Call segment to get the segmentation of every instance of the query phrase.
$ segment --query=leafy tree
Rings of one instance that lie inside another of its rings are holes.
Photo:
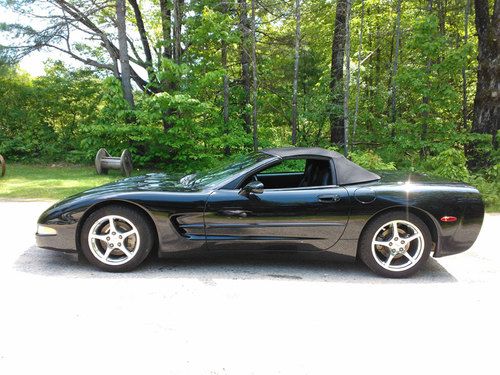
[[[0,5],[20,14],[20,23],[0,24],[0,31],[13,43],[0,49],[3,63],[0,72],[0,151],[11,159],[90,162],[97,149],[104,146],[116,154],[126,147],[133,152],[136,164],[180,170],[205,168],[230,155],[251,151],[258,142],[259,147],[282,146],[292,143],[301,146],[346,146],[345,135],[350,139],[351,158],[371,166],[389,166],[442,173],[446,171],[437,167],[444,159],[462,162],[463,153],[479,184],[491,183],[498,160],[497,137],[499,104],[494,90],[498,77],[498,0],[393,0],[389,1],[367,0],[283,0],[117,0],[0,0]],[[61,62],[49,62],[44,77],[32,78],[15,67],[16,59],[39,49],[59,51],[83,64],[79,69],[67,70]],[[354,123],[345,134],[345,123]],[[351,76],[345,66],[353,67]]]

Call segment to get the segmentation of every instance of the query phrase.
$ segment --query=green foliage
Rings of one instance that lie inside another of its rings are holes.
[[[485,134],[471,133],[466,136],[466,147],[468,147],[470,156],[475,160],[481,162],[477,165],[474,165],[471,169],[477,172],[481,173],[481,170],[488,167],[500,163],[500,149],[495,150],[492,144],[492,136],[489,134]]]
[[[467,181],[470,184],[477,188],[481,192],[482,198],[485,204],[486,208],[490,211],[496,212],[500,211],[500,164],[496,164],[496,165],[492,167],[482,175],[471,175]]]
[[[66,160],[66,155],[73,150],[79,124],[92,122],[95,118],[100,81],[88,71],[84,70],[71,72],[64,68],[61,63],[48,64],[45,76],[33,79],[29,76],[9,67],[0,68],[0,152],[11,160],[26,161],[43,161]],[[68,161],[79,161],[70,157]]]
[[[387,162],[389,163],[384,162],[380,156],[376,154],[372,151],[361,152],[353,152],[349,154],[350,158],[354,163],[358,164],[363,167],[370,170],[380,170],[378,171],[387,170],[396,170],[394,162]]]
[[[101,103],[103,108],[93,124],[81,125],[78,132],[82,154],[82,162],[92,161],[96,151],[103,146],[114,156],[120,154],[122,149],[129,149],[133,156],[134,163],[139,166],[151,166],[168,168],[169,170],[192,171],[207,168],[222,157],[225,147],[229,147],[234,152],[242,151],[245,135],[237,122],[227,123],[227,129],[221,124],[219,111],[212,103],[199,100],[184,92],[170,93],[164,92],[153,95],[137,95],[135,111],[131,111],[124,101],[118,81],[109,77],[105,82]],[[169,124],[169,132],[164,132],[163,123]]]
[[[305,171],[306,159],[289,159],[285,160],[279,164],[269,168],[263,172],[267,174],[280,173],[302,173]]]
[[[139,166],[148,165],[155,165],[158,161],[163,159],[164,150],[162,153],[161,150],[160,139],[163,133],[161,129],[148,126],[135,125],[126,125],[126,124],[110,126],[99,124],[85,127],[81,132],[80,137],[81,137],[80,146],[82,161],[88,163],[93,160],[98,149],[102,148],[106,148],[109,153],[114,156],[119,156],[124,149],[128,149],[133,155],[133,160],[135,164]]]
[[[458,181],[463,181],[475,187],[481,192],[483,200],[487,208],[491,211],[496,211],[500,210],[500,164],[493,165],[491,168],[483,170],[478,174],[470,174],[465,165],[466,161],[463,150],[455,149],[449,149],[436,156],[428,159],[423,165],[424,171],[435,175]]]
[[[466,159],[463,150],[455,149],[448,149],[435,156],[428,159],[424,166],[426,170],[436,175],[458,181],[466,181],[469,177],[469,173],[466,167]]]

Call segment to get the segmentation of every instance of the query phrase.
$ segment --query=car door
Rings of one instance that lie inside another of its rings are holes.
[[[279,189],[266,189],[260,194],[241,195],[237,189],[226,190],[220,189],[213,192],[208,198],[205,213],[205,221],[207,245],[210,250],[324,250],[334,245],[342,235],[348,220],[350,211],[349,196],[345,188],[337,186],[323,186],[325,187]]]

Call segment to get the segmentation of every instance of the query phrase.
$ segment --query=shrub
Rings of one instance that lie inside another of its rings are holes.
[[[387,163],[383,161],[381,157],[372,151],[357,151],[349,153],[350,159],[355,163],[367,169],[374,170],[396,170],[395,164],[392,162]]]
[[[480,175],[471,175],[467,182],[478,189],[480,192],[485,205],[489,211],[500,211],[500,180],[498,172],[500,169],[498,164],[494,168],[497,172],[497,177],[495,180],[489,181]]]
[[[435,175],[454,180],[464,181],[469,178],[469,173],[466,167],[466,159],[463,150],[455,149],[450,148],[443,152],[442,152],[435,156],[431,157],[425,162],[423,166],[425,170]]]

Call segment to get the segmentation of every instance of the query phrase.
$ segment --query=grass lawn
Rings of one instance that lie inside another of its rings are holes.
[[[35,165],[29,165],[14,163],[7,164],[7,171],[5,176],[0,178],[0,199],[5,198],[40,199],[61,199],[76,193],[123,178],[119,171],[110,171],[108,175],[97,175],[94,167],[87,166]],[[143,173],[147,173],[147,171],[140,172],[134,169],[133,175],[137,175]]]

